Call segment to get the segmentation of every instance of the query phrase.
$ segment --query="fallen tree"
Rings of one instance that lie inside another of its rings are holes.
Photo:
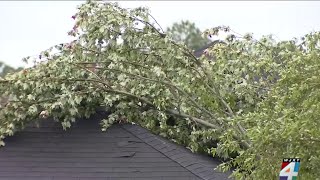
[[[233,174],[237,179],[275,179],[278,175],[282,158],[299,157],[306,163],[301,166],[300,176],[304,179],[315,179],[317,172],[316,168],[319,163],[319,122],[316,115],[320,107],[318,102],[319,92],[313,91],[318,85],[319,33],[307,34],[300,44],[294,41],[275,42],[271,37],[265,37],[257,41],[249,35],[239,37],[227,27],[218,27],[207,30],[204,35],[214,36],[223,31],[230,33],[225,42],[208,49],[206,53],[215,57],[214,61],[208,61],[206,57],[196,58],[185,45],[174,42],[162,30],[146,9],[138,8],[129,10],[121,8],[116,4],[104,2],[88,2],[79,7],[79,11],[73,16],[76,26],[68,33],[76,39],[72,43],[58,45],[42,52],[38,58],[42,61],[35,66],[9,76],[1,80],[0,93],[12,98],[0,108],[0,136],[1,140],[21,129],[29,122],[35,121],[40,117],[50,117],[61,122],[64,129],[69,128],[78,117],[90,117],[98,106],[112,107],[112,113],[102,121],[102,130],[106,130],[111,125],[120,121],[134,122],[179,143],[186,145],[193,151],[203,151],[227,160],[219,169],[228,170],[231,166],[236,168]]]

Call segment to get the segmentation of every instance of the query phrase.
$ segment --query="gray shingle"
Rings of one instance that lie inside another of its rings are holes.
[[[2,176],[1,175],[0,180],[53,180],[53,177],[31,177],[33,176],[29,177],[17,177],[11,174],[10,176]],[[72,180],[71,178],[70,180]]]
[[[84,180],[88,179],[92,180],[127,179],[155,179],[168,180],[175,179],[179,180],[198,179],[204,179],[193,171],[195,167],[190,161],[194,161],[198,156],[192,153],[188,154],[183,148],[172,143],[151,133],[147,130],[136,125],[124,124],[119,124],[111,126],[106,132],[102,132],[100,127],[98,118],[94,117],[88,120],[79,120],[69,131],[63,131],[60,124],[49,121],[42,121],[39,129],[35,128],[31,125],[24,130],[11,137],[5,138],[6,146],[0,149],[0,180],[66,180]],[[205,172],[204,175],[211,178],[210,173]],[[221,180],[225,179],[220,173],[219,175]]]
[[[192,153],[191,151],[185,148],[156,135],[150,134],[148,138],[142,137],[140,135],[136,135],[135,132],[139,130],[136,129],[142,127],[136,126],[138,128],[134,128],[127,126],[122,126],[129,131],[137,137],[144,141],[155,149],[163,154],[167,157],[184,167],[199,178],[202,179],[207,179],[214,178],[218,172],[213,170],[220,162],[208,156],[200,155]],[[219,179],[223,180],[228,178],[230,172],[228,173],[219,173]],[[130,130],[134,129],[134,132]]]

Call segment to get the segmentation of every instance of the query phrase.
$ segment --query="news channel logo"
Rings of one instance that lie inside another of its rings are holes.
[[[280,180],[297,180],[298,173],[300,165],[300,159],[298,158],[284,158],[282,164],[280,174]]]

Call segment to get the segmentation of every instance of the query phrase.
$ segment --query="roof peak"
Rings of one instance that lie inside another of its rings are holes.
[[[204,50],[205,50],[210,47],[215,45],[216,44],[221,43],[225,44],[225,42],[220,40],[215,40],[210,43],[197,50],[194,52],[194,56],[198,58],[201,57],[202,53],[203,55]]]

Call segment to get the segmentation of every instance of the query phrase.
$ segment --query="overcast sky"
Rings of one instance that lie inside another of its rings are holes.
[[[249,32],[254,33],[255,37],[270,34],[274,34],[279,38],[283,40],[302,36],[308,32],[320,30],[320,1],[286,1],[282,2],[272,1],[267,2],[241,1],[237,2],[227,1],[159,1],[121,1],[120,5],[124,7],[131,7],[146,6],[151,9],[151,13],[157,20],[163,28],[165,28],[175,22],[183,19],[193,21],[201,30],[220,25],[228,25],[234,30],[242,34]],[[71,17],[76,11],[76,7],[85,1],[26,1],[0,1],[0,60],[14,67],[23,66],[21,58],[31,55],[36,55],[41,51],[53,45],[64,42],[69,40],[67,33],[73,26],[73,21]]]

